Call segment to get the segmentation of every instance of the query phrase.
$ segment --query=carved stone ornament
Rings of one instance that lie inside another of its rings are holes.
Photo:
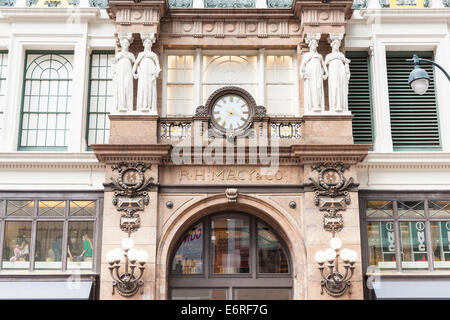
[[[336,232],[341,231],[344,225],[342,215],[337,212],[346,210],[348,204],[350,204],[350,195],[348,191],[354,184],[353,182],[353,178],[346,179],[343,174],[350,166],[341,162],[337,163],[319,163],[312,166],[312,171],[319,171],[318,182],[311,178],[308,179],[312,182],[314,193],[314,200],[320,211],[324,211],[328,212],[324,216],[324,229],[329,232],[333,233],[333,237]]]
[[[118,179],[111,178],[113,185],[114,194],[111,202],[116,206],[117,210],[124,212],[121,216],[120,224],[121,230],[128,233],[129,235],[140,227],[140,219],[138,211],[143,211],[145,206],[149,204],[149,197],[147,192],[148,188],[154,185],[152,177],[146,180],[144,174],[146,170],[150,169],[151,165],[148,165],[141,162],[135,163],[126,163],[122,162],[112,167],[112,171],[118,171]]]
[[[230,188],[226,189],[226,192],[225,192],[229,203],[232,203],[237,202],[238,192],[239,191],[235,188]]]
[[[206,106],[199,106],[198,108],[197,106],[195,113],[195,117],[207,117],[209,116],[208,109]]]

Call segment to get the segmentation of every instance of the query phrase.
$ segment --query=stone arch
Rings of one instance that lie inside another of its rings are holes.
[[[304,299],[306,296],[306,272],[307,268],[306,249],[303,239],[304,239],[299,225],[290,214],[286,213],[282,208],[257,197],[243,194],[239,194],[237,202],[229,202],[227,197],[224,193],[207,197],[193,203],[180,210],[180,212],[171,216],[166,222],[161,232],[161,237],[157,246],[156,267],[156,285],[157,291],[155,294],[155,299],[167,299],[168,285],[168,273],[171,254],[178,240],[191,225],[196,221],[208,215],[221,211],[232,210],[254,215],[271,225],[271,226],[283,240],[289,250],[289,254],[293,270],[293,299]]]

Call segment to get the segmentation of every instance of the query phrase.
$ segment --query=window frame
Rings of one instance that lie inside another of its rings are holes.
[[[90,53],[89,58],[89,73],[88,84],[87,99],[86,130],[86,141],[87,151],[93,151],[93,150],[90,144],[89,137],[90,126],[91,104],[91,98],[92,76],[92,71],[93,55],[97,54],[101,55],[102,54],[111,54],[115,55],[115,49],[109,50],[94,50]],[[112,112],[97,112],[92,113],[99,114],[103,114],[107,117]],[[109,79],[94,79],[96,80],[105,81],[109,81]],[[113,85],[114,80],[111,76],[111,85]],[[95,130],[97,133],[97,126]],[[97,140],[96,142],[95,144],[97,144]],[[106,131],[105,129],[102,130]]]
[[[450,201],[450,193],[442,191],[419,192],[395,191],[390,192],[386,191],[378,192],[361,190],[359,193],[359,204],[361,231],[363,262],[363,272],[366,273],[369,263],[370,251],[369,253],[368,234],[367,226],[369,222],[385,222],[389,221],[394,222],[396,269],[390,270],[380,271],[380,273],[396,272],[399,273],[413,273],[424,272],[437,273],[448,272],[448,270],[436,270],[434,266],[434,258],[432,241],[431,236],[431,222],[445,222],[450,221],[450,214],[448,218],[430,216],[429,201]],[[409,222],[411,221],[421,221],[425,222],[428,268],[421,270],[410,270],[402,268],[400,232],[400,222]],[[388,218],[374,218],[366,217],[367,201],[392,201],[393,212],[393,216]],[[398,217],[398,202],[404,201],[424,201],[424,216],[419,218]]]
[[[264,49],[263,61],[260,61],[260,51],[252,49],[246,50],[227,50],[223,51],[207,49],[198,51],[194,50],[188,50],[166,49],[163,54],[162,91],[162,117],[178,117],[181,115],[168,115],[168,92],[167,87],[169,84],[174,85],[174,83],[169,83],[167,70],[168,62],[168,56],[193,56],[193,80],[192,84],[193,96],[193,109],[186,108],[186,112],[181,116],[191,117],[198,106],[203,105],[208,98],[204,96],[205,85],[214,85],[217,83],[208,83],[204,81],[205,71],[204,56],[253,56],[256,60],[255,68],[256,76],[256,82],[251,84],[255,86],[256,91],[253,97],[259,104],[267,106],[266,88],[268,83],[266,77],[266,64],[267,56],[288,56],[292,58],[292,82],[291,111],[289,115],[295,117],[299,116],[299,112],[298,105],[299,101],[298,90],[298,69],[297,52],[291,49],[281,50]],[[259,102],[260,91],[264,92],[264,103]],[[261,76],[260,74],[260,68],[263,68]],[[260,75],[263,79],[263,82],[259,79]],[[184,82],[178,85],[186,85]],[[271,115],[270,110],[268,110],[268,114]]]
[[[68,139],[67,135],[70,130],[70,121],[66,121],[65,134],[65,138],[66,146],[22,146],[23,117],[24,115],[25,92],[26,88],[26,75],[28,67],[27,64],[29,55],[36,54],[46,54],[65,55],[63,54],[71,55],[75,58],[75,50],[25,50],[24,56],[25,56],[24,62],[24,66],[22,82],[21,105],[20,110],[18,138],[17,141],[17,150],[20,151],[67,151],[69,146],[68,145]],[[70,81],[71,81],[73,85],[73,77]],[[66,113],[70,115],[71,111]]]
[[[435,103],[436,116],[437,134],[438,132],[439,145],[435,146],[429,146],[425,145],[419,146],[396,146],[394,142],[392,126],[391,108],[390,101],[391,99],[389,87],[388,66],[388,57],[401,57],[405,55],[411,57],[415,54],[423,58],[427,58],[433,60],[435,55],[435,50],[416,50],[416,51],[397,49],[395,50],[386,46],[385,53],[385,57],[386,73],[385,77],[387,93],[387,101],[389,105],[389,122],[391,129],[391,133],[390,137],[392,144],[393,152],[397,152],[408,151],[412,152],[419,151],[442,151],[442,144],[441,121],[439,111],[439,102],[437,93],[436,80],[436,70],[434,65],[425,64],[430,67],[433,72],[432,82],[434,86],[434,90],[433,94]],[[411,62],[411,66],[410,70],[413,71],[414,66]],[[415,93],[411,93],[411,96],[414,97]],[[407,83],[407,79],[405,77],[405,83]]]
[[[93,192],[76,192],[71,192],[12,192],[0,192],[0,272],[4,273],[31,272],[40,272],[56,274],[72,273],[74,269],[67,268],[67,250],[69,227],[70,222],[93,222],[93,240],[94,244],[93,253],[92,269],[79,269],[80,274],[100,274],[101,260],[100,254],[101,252],[102,217],[104,197],[103,192],[91,191]],[[36,249],[37,226],[38,222],[63,222],[63,230],[61,260],[62,266],[60,269],[35,269],[35,263],[36,259],[35,255]],[[4,253],[6,224],[8,222],[31,222],[31,233],[29,245],[30,254],[29,265],[28,269],[13,269],[3,268],[3,257]],[[63,216],[43,217],[38,215],[39,205],[39,201],[65,201],[65,211]],[[7,205],[8,201],[34,201],[33,215],[28,216],[7,216]],[[95,216],[70,216],[70,201],[95,201]]]

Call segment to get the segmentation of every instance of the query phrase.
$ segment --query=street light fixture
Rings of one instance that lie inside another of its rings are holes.
[[[420,68],[420,62],[427,62],[432,64],[439,68],[446,76],[450,82],[450,77],[448,73],[438,64],[431,60],[420,58],[414,54],[412,59],[407,59],[406,61],[414,63],[414,68],[411,72],[409,76],[408,82],[410,86],[416,94],[423,95],[427,91],[429,84],[430,78],[428,74],[424,69]]]
[[[333,237],[330,242],[330,247],[324,251],[320,250],[316,252],[314,257],[319,266],[318,268],[322,277],[320,294],[323,294],[323,288],[330,296],[337,297],[342,296],[346,291],[348,287],[350,294],[351,292],[351,279],[353,275],[355,267],[354,265],[358,256],[355,251],[345,248],[341,250],[342,242],[339,238]],[[339,270],[338,261],[339,255],[343,261],[345,271],[343,275]],[[325,275],[325,268],[324,264],[326,260],[328,263],[328,271]]]
[[[114,294],[114,289],[117,288],[119,294],[125,297],[130,297],[137,293],[140,288],[143,295],[142,287],[145,282],[141,279],[143,275],[145,267],[144,265],[148,258],[148,253],[143,250],[139,251],[133,247],[134,243],[130,237],[126,237],[121,241],[122,249],[119,248],[111,250],[106,253],[106,259],[110,265],[109,268],[113,282],[113,289],[112,293]],[[124,259],[125,265],[124,272],[119,273],[120,264]],[[139,270],[139,275],[134,273],[137,266]]]

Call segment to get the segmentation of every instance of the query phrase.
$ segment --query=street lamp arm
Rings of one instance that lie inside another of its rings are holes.
[[[419,58],[418,56],[414,54],[412,59],[406,59],[406,61],[411,62],[413,62],[415,66],[417,66],[421,63],[419,62],[426,62],[436,66],[437,67],[443,72],[449,81],[450,81],[450,75],[446,72],[444,68],[437,63],[431,60],[423,58]]]
[[[426,59],[422,58],[419,58],[419,61],[422,61],[430,63],[434,65],[440,69],[445,75],[450,82],[450,75],[446,72],[444,68],[437,63],[431,60]]]

